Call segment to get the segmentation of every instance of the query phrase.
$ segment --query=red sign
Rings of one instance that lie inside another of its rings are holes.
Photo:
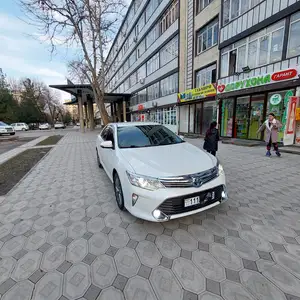
[[[288,116],[286,126],[286,133],[289,134],[294,134],[295,129],[296,115],[296,108],[298,97],[294,96],[290,97],[290,98],[288,110]]]
[[[297,70],[295,69],[290,69],[286,70],[274,73],[273,75],[272,73],[272,80],[275,81],[281,81],[291,79],[297,76]]]
[[[140,104],[138,106],[138,110],[143,110],[144,109],[144,105]]]

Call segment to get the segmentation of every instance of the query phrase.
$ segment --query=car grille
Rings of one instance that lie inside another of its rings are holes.
[[[223,188],[223,186],[221,185],[214,188],[206,190],[205,191],[187,195],[171,198],[170,198],[166,200],[157,208],[165,214],[169,216],[170,215],[174,215],[188,212],[202,208],[221,200]],[[196,196],[200,196],[200,203],[196,205],[188,207],[184,207],[184,200],[189,198],[196,197]],[[215,199],[208,201],[204,203],[203,202],[206,196],[210,191],[211,194],[214,190],[215,195]]]
[[[11,128],[6,128],[7,132],[13,132],[13,129]]]
[[[215,167],[206,171],[194,174],[175,177],[164,178],[160,179],[160,182],[167,188],[174,188],[195,187],[199,187],[204,184],[214,179],[218,176],[218,169],[219,168]]]

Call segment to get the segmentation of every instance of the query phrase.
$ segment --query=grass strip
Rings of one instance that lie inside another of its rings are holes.
[[[54,135],[50,136],[36,145],[37,146],[43,146],[54,145],[58,143],[59,141],[63,136],[61,135]]]
[[[34,166],[53,148],[50,147],[48,148],[38,148],[25,150],[25,151],[12,158],[0,165],[0,196],[6,195]]]

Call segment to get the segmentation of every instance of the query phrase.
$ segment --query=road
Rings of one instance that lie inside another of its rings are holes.
[[[264,156],[264,149],[260,147],[248,148],[221,144],[218,155],[227,175],[229,201],[206,212],[161,224],[145,222],[117,209],[112,186],[104,172],[97,167],[95,155],[95,133],[69,132],[50,153],[2,202],[0,209],[1,222],[0,231],[0,293],[3,299],[30,299],[133,300],[229,300],[242,299],[283,300],[300,299],[300,185],[300,156],[285,154],[281,158],[273,157],[269,159]],[[200,148],[201,140],[190,140]]]

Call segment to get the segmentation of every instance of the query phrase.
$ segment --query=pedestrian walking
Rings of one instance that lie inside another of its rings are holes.
[[[274,114],[270,113],[267,120],[262,124],[257,133],[265,131],[265,141],[267,146],[266,147],[267,149],[266,156],[269,157],[271,156],[271,146],[273,145],[274,150],[277,156],[280,158],[281,154],[278,147],[278,134],[279,130],[282,126],[281,122],[276,119]]]
[[[205,139],[204,140],[204,144],[203,148],[208,152],[213,155],[216,156],[216,153],[218,150],[219,132],[217,128],[216,129],[217,123],[215,121],[210,124],[210,128],[206,131]]]

